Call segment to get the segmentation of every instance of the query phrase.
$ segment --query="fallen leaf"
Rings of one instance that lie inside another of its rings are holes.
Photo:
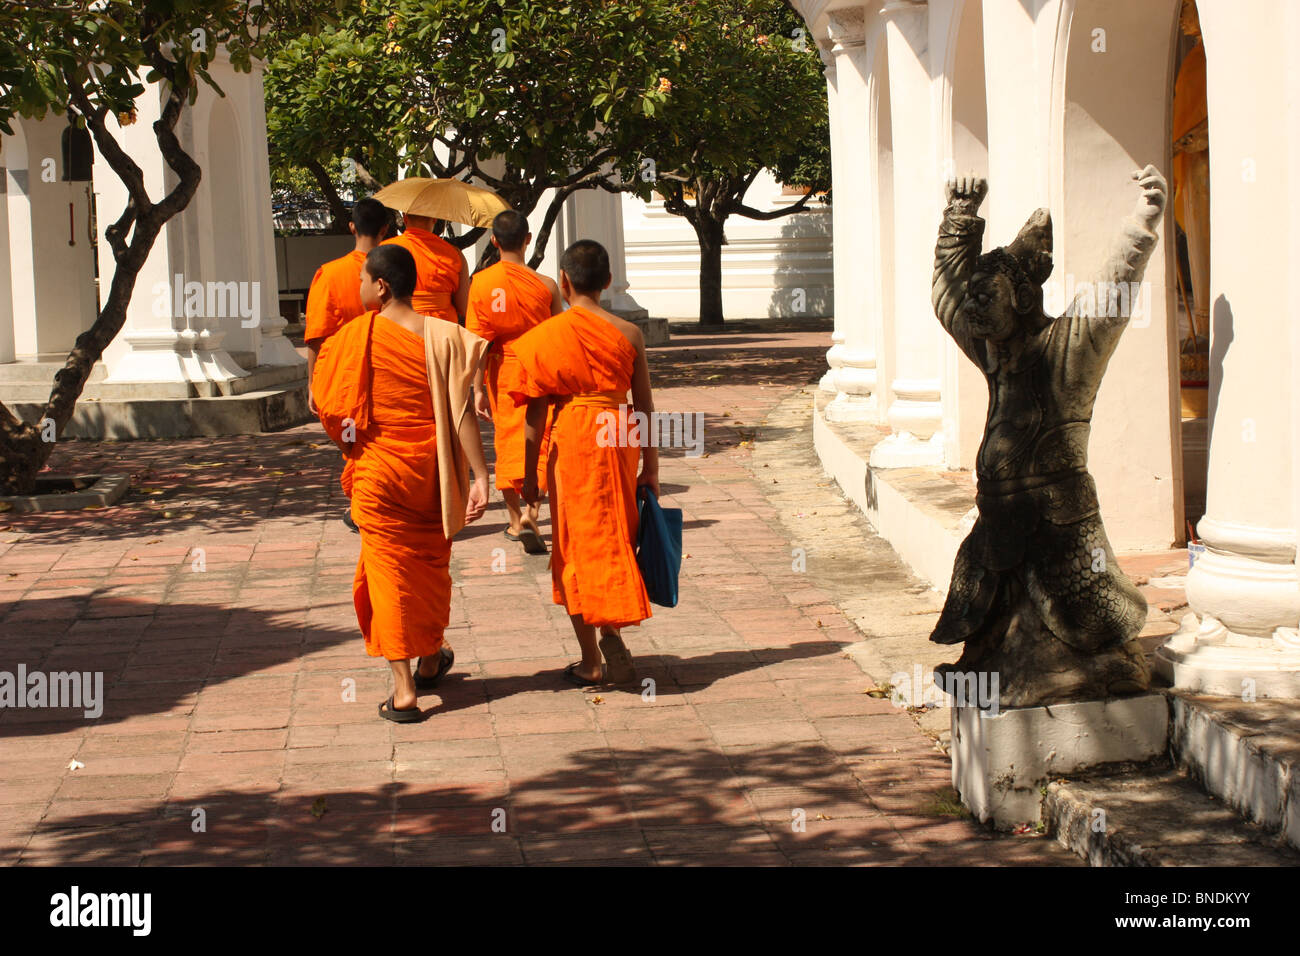
[[[604,703],[603,696],[597,695],[591,698],[591,703],[596,704],[600,704]]]
[[[326,799],[323,797],[318,797],[313,803],[310,809],[310,813],[318,820],[327,812]]]
[[[74,771],[85,768],[85,764],[73,758],[68,765],[69,770]]]

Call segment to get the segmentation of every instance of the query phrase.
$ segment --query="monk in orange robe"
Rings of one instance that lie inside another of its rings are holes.
[[[307,295],[304,341],[308,351],[309,405],[312,412],[316,412],[310,386],[321,345],[344,324],[365,311],[360,296],[360,273],[367,254],[388,235],[392,225],[391,212],[375,199],[365,198],[354,203],[349,229],[355,238],[354,250],[346,255],[323,264],[314,275]]]
[[[413,257],[402,247],[383,244],[371,251],[362,270],[360,290],[363,303],[371,309],[343,327],[322,346],[315,389],[322,425],[354,465],[343,479],[361,535],[361,551],[353,586],[354,604],[368,654],[388,659],[394,678],[394,694],[379,707],[381,717],[399,722],[419,720],[418,691],[432,689],[451,667],[455,656],[444,640],[451,596],[450,539],[461,526],[483,515],[488,499],[486,464],[471,403],[471,382],[488,344],[462,328],[427,320],[410,306],[417,271]],[[431,389],[431,379],[445,384],[440,393]],[[475,473],[471,487],[465,462]],[[431,334],[442,338],[436,343],[426,341]]]
[[[473,275],[470,287],[465,328],[492,343],[484,369],[480,369],[475,380],[475,403],[479,416],[494,421],[495,484],[502,492],[510,519],[505,537],[522,542],[527,553],[544,554],[547,550],[537,526],[538,512],[536,505],[528,505],[526,515],[519,500],[524,478],[524,431],[526,404],[516,402],[508,392],[518,382],[519,364],[512,345],[520,335],[561,311],[565,307],[557,284],[528,267],[523,258],[531,236],[525,215],[509,209],[494,217],[491,242],[500,254],[499,262]],[[545,493],[544,464],[549,448],[549,428],[542,435],[539,457],[542,472],[538,476],[540,493]]]
[[[520,337],[513,345],[522,370],[515,401],[528,400],[523,498],[531,505],[540,498],[536,471],[543,425],[552,402],[556,405],[548,467],[553,528],[551,564],[554,602],[566,606],[583,656],[564,671],[567,681],[586,687],[606,679],[620,684],[636,676],[620,630],[652,616],[634,550],[638,519],[637,486],[646,484],[658,495],[658,452],[644,436],[625,441],[609,441],[611,419],[617,421],[618,435],[630,437],[640,431],[629,427],[627,393],[632,390],[632,409],[649,417],[654,410],[643,337],[638,327],[600,308],[599,296],[611,281],[608,254],[598,242],[580,239],[565,251],[561,260],[561,291],[571,307]]]
[[[385,241],[407,249],[414,257],[417,268],[417,282],[411,303],[414,310],[420,314],[440,317],[449,321],[463,324],[465,315],[470,278],[465,258],[459,249],[432,232],[435,220],[429,217],[403,213],[405,232]]]

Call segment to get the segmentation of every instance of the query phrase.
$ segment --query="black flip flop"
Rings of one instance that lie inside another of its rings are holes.
[[[520,536],[512,533],[506,528],[503,533],[506,538],[511,541],[517,542],[521,540]]]
[[[525,525],[520,535],[515,538],[523,544],[526,553],[535,555],[548,553],[546,545],[538,531]]]
[[[423,719],[424,715],[418,706],[405,709],[396,709],[393,705],[394,697],[390,695],[386,701],[379,705],[379,713],[381,717],[394,722],[401,723],[416,722]]]
[[[418,660],[413,674],[416,691],[426,691],[435,689],[443,678],[453,665],[455,660],[454,651],[449,647],[444,646],[439,653],[439,665],[434,675],[430,677],[424,677],[419,674],[420,661]]]
[[[589,680],[576,673],[576,668],[582,663],[579,661],[568,665],[564,670],[563,675],[564,679],[570,683],[580,687],[594,687],[603,685],[603,681],[597,680]]]

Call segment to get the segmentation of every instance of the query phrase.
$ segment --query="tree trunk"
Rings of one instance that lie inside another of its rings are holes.
[[[306,159],[303,164],[304,168],[311,173],[316,182],[330,209],[333,220],[331,226],[332,232],[344,234],[349,233],[348,225],[351,221],[351,215],[344,204],[327,171],[320,163],[313,159]]]
[[[534,238],[532,252],[527,264],[530,268],[537,269],[543,260],[555,223],[562,208],[568,197],[579,189],[587,187],[571,186],[557,190],[548,208],[538,233]]]
[[[721,328],[724,323],[721,256],[725,238],[723,222],[714,218],[706,209],[699,209],[698,222],[695,227],[700,249],[700,325]]]
[[[33,425],[21,421],[0,405],[0,495],[12,495],[29,494],[34,490],[36,476],[48,458],[49,451],[41,454],[40,431]]]

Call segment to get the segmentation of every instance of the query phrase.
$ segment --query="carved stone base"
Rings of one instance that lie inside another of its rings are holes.
[[[1150,689],[1150,673],[1142,648],[1135,639],[1095,651],[1079,650],[1055,638],[1017,583],[1009,582],[1006,591],[994,601],[1004,609],[966,640],[961,658],[956,663],[937,666],[936,674],[998,674],[999,706],[1013,708],[1052,705],[1070,701],[1099,700],[1142,693]]]
[[[978,819],[1002,829],[1041,822],[1042,789],[1048,778],[1107,763],[1148,761],[1164,752],[1167,744],[1170,705],[1161,693],[1119,699],[1086,701],[1003,711],[991,717],[972,707],[952,708],[952,782],[965,804]]]

